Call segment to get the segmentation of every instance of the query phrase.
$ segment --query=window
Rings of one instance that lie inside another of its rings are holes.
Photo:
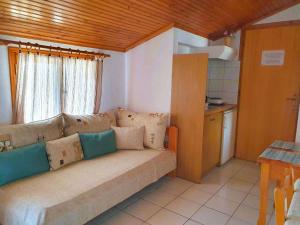
[[[16,53],[16,49],[10,50],[10,60],[15,59],[18,63],[10,63],[11,67],[12,96],[14,105],[13,109],[16,123],[30,122],[49,118],[57,115],[62,112],[73,114],[89,114],[99,111],[99,105],[101,89],[101,85],[102,60],[93,60],[90,58],[61,56],[56,54],[40,54],[24,51]],[[12,72],[13,69],[15,72],[15,76]]]

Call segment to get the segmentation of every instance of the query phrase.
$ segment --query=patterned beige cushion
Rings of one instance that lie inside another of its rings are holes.
[[[138,126],[145,126],[144,143],[145,146],[154,149],[163,149],[164,147],[164,142],[166,129],[168,121],[168,116],[167,114],[159,113],[137,113],[126,110],[119,109],[117,113],[117,119],[118,125],[121,127]]]
[[[63,136],[63,122],[61,115],[49,119],[25,124],[20,124],[8,125],[0,126],[0,138],[3,145],[5,137],[8,144],[8,140],[13,148],[14,148],[32,144],[43,141],[48,141],[57,139]]]
[[[51,170],[56,170],[71,163],[78,161],[83,159],[83,153],[80,141],[79,135],[77,133],[70,136],[47,142],[46,145],[46,149],[50,165]]]
[[[144,126],[138,127],[116,127],[112,126],[112,128],[115,132],[117,145],[117,149],[127,149],[140,150],[144,149],[143,143],[144,137],[145,128]]]
[[[91,133],[104,131],[110,129],[111,129],[111,125],[116,125],[116,122],[115,117],[113,112],[105,112],[107,113],[102,113],[90,115],[75,115],[63,114],[64,122],[64,132],[65,136],[68,136],[77,133]]]

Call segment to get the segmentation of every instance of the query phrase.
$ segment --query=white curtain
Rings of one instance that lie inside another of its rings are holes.
[[[15,116],[16,123],[23,123],[50,118],[60,113],[61,109],[60,107],[61,103],[60,97],[61,89],[62,63],[62,58],[57,57],[27,53],[19,53],[18,61],[17,82]]]
[[[63,75],[64,73],[63,88],[64,93],[63,98],[63,111],[70,114],[89,114],[93,113],[94,109],[95,100],[96,94],[97,66],[97,60],[91,60],[71,58],[64,58],[63,61]]]
[[[64,112],[71,114],[90,114],[95,112],[95,108],[99,111],[96,106],[99,106],[101,94],[101,86],[102,68],[102,62],[97,60],[82,59],[41,55],[29,53],[19,53],[17,77],[17,83],[16,102],[14,110],[16,123],[25,123],[49,118]]]

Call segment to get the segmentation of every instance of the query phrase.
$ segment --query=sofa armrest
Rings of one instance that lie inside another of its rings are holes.
[[[177,153],[178,134],[178,128],[174,126],[170,126],[169,128],[168,126],[166,133],[167,131],[166,137],[167,135],[167,140],[166,147],[170,150],[176,153]]]

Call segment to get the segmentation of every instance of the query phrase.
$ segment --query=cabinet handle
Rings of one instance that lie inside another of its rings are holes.
[[[215,121],[215,118],[210,118],[210,121]]]

